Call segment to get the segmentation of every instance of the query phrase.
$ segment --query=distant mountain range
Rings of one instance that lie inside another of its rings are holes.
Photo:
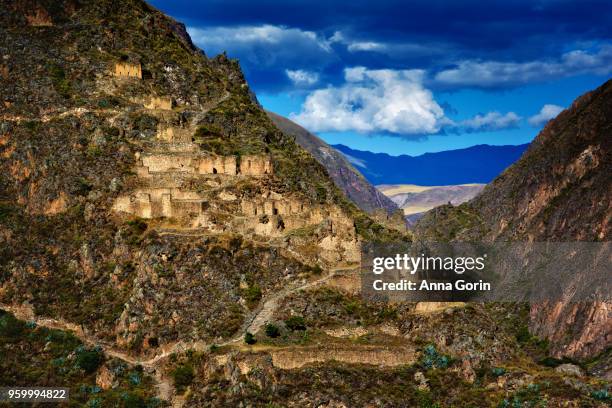
[[[341,144],[332,146],[339,151],[374,185],[385,184],[413,184],[425,186],[435,186],[490,182],[506,168],[519,159],[530,144],[497,146],[485,145],[478,145],[463,149],[452,150],[413,156],[406,155],[392,156],[385,153],[374,153],[367,151],[355,150]]]

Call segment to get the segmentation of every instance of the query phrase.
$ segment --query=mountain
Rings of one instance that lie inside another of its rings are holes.
[[[385,184],[411,184],[427,186],[453,185],[475,183],[488,183],[499,174],[508,166],[517,160],[528,147],[528,144],[513,146],[514,145],[501,146],[478,145],[467,148],[413,156],[404,155],[392,156],[385,153],[377,153],[355,150],[343,145],[332,145],[338,150],[343,153],[352,164],[374,185]]]
[[[140,0],[5,0],[0,9],[0,368],[0,385],[62,387],[70,388],[70,405],[94,407],[373,406],[508,406],[506,399],[532,405],[545,399],[550,406],[598,406],[592,392],[605,398],[607,385],[589,375],[572,377],[583,369],[549,360],[546,345],[524,335],[528,310],[521,304],[423,304],[370,301],[361,296],[361,244],[410,242],[412,236],[384,227],[355,206],[336,186],[325,168],[290,136],[277,128],[255,101],[238,63],[224,55],[211,58],[194,46],[183,26]]]
[[[484,188],[484,184],[467,184],[463,185],[441,186],[392,185],[379,185],[378,189],[387,196],[397,205],[403,210],[405,215],[412,215],[421,214],[437,206],[450,203],[454,205],[458,205],[473,198]]]
[[[612,81],[608,81],[599,88],[580,97],[568,108],[547,124],[520,159],[484,188],[483,192],[468,203],[458,206],[442,206],[431,211],[417,223],[416,234],[423,240],[546,242],[599,242],[610,241],[612,234],[612,159]],[[562,288],[564,301],[532,305],[530,326],[533,332],[548,339],[556,355],[585,358],[604,353],[611,343],[610,330],[612,323],[609,304],[602,302],[595,303],[575,300],[573,288],[590,284],[588,270],[584,270],[568,288]]]
[[[390,215],[397,211],[398,207],[388,198],[368,182],[349,162],[344,156],[315,135],[288,119],[271,112],[267,112],[271,119],[279,129],[295,137],[298,144],[310,153],[325,167],[334,181],[355,204],[363,210],[371,214],[379,209],[383,209]]]

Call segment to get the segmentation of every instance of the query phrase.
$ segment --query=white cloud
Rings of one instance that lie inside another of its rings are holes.
[[[347,47],[348,51],[352,52],[365,51],[381,51],[386,49],[386,45],[376,42],[366,41],[364,42],[356,42],[350,43]]]
[[[612,45],[603,45],[595,52],[576,50],[565,53],[556,61],[507,62],[489,61],[478,61],[468,60],[459,62],[456,67],[438,72],[434,77],[434,81],[439,84],[449,86],[460,86],[490,87],[525,84],[531,82],[589,73],[593,74],[606,75],[612,71]]]
[[[388,69],[372,70],[363,67],[345,68],[345,83],[340,86],[315,90],[307,96],[300,113],[291,115],[291,118],[308,129],[315,132],[330,131],[387,132],[406,135],[411,134],[429,134],[438,132],[444,124],[448,122],[442,109],[434,99],[432,93],[422,86],[424,72],[420,70],[392,70]]]
[[[530,117],[528,121],[532,126],[537,127],[542,126],[550,120],[556,117],[560,112],[564,110],[564,108],[560,106],[551,104],[545,104],[541,109],[539,113]]]
[[[477,115],[472,118],[458,122],[450,127],[456,127],[467,132],[486,131],[490,131],[508,129],[517,127],[521,119],[522,118],[513,112],[508,112],[505,114],[496,111],[492,111],[482,115]]]
[[[293,66],[301,66],[305,63],[311,64],[313,60],[326,61],[333,57],[333,52],[328,41],[314,32],[288,27],[266,24],[254,26],[217,27],[198,28],[188,26],[188,31],[194,42],[208,54],[213,55],[226,50],[232,55],[238,55],[249,60],[251,64],[269,66],[274,66],[281,62],[294,61]]]
[[[415,56],[436,55],[446,52],[446,47],[440,44],[404,43],[383,42],[350,38],[341,31],[336,31],[333,36],[328,39],[328,44],[340,44],[345,46],[347,50],[352,53],[359,52],[374,52],[384,54],[390,57],[403,57],[407,55]]]
[[[297,70],[291,70],[287,69],[285,72],[287,76],[295,85],[300,86],[311,86],[318,82],[319,78],[317,73],[299,69]]]

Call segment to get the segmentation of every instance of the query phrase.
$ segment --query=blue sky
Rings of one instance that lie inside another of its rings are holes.
[[[610,78],[612,71],[612,6],[608,0],[560,0],[450,1],[434,0],[398,1],[323,1],[153,0],[153,5],[186,24],[194,42],[210,56],[226,51],[230,57],[239,59],[250,85],[265,108],[291,118],[331,143],[341,143],[357,149],[394,154],[416,154],[466,147],[477,144],[518,144],[530,142],[546,122],[581,94],[598,86]]]

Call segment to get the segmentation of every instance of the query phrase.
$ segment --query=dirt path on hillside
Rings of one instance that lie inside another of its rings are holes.
[[[61,319],[56,319],[35,315],[31,306],[20,306],[0,304],[0,309],[11,312],[19,319],[34,322],[38,326],[60,330],[70,331],[84,343],[89,346],[100,346],[107,356],[120,359],[133,365],[139,365],[152,374],[156,382],[157,394],[159,398],[169,401],[173,401],[173,389],[170,379],[164,377],[159,367],[160,363],[171,355],[191,349],[198,351],[205,351],[212,345],[201,341],[189,342],[178,342],[165,346],[163,352],[150,358],[144,358],[136,357],[117,349],[111,344],[85,332],[82,327]],[[321,285],[344,272],[356,271],[354,268],[334,268],[328,274],[317,279],[289,287],[276,293],[264,300],[262,304],[246,320],[241,329],[236,335],[217,346],[226,346],[240,344],[243,340],[243,332],[257,333],[271,318],[284,298],[296,292]],[[172,407],[182,407],[181,399],[176,397]]]

